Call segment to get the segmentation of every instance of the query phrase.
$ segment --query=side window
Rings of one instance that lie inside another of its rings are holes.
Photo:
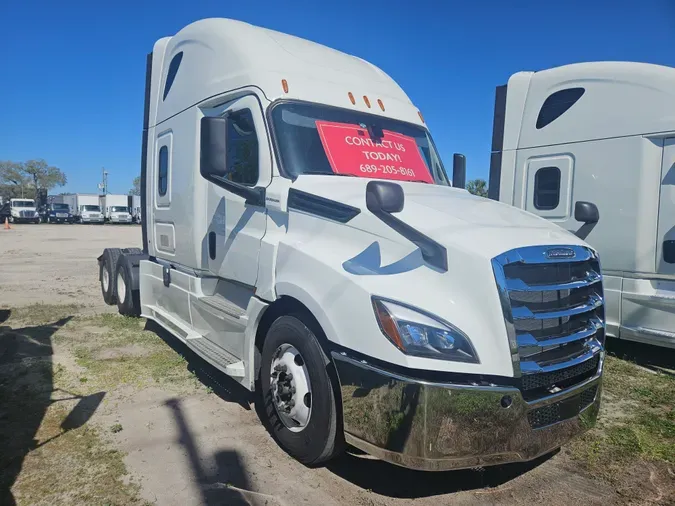
[[[251,111],[246,109],[232,113],[228,116],[227,139],[227,149],[226,162],[228,170],[227,178],[233,182],[251,186],[257,183],[259,175],[258,140]]]
[[[534,191],[534,207],[539,210],[552,210],[557,208],[560,201],[561,179],[561,170],[557,167],[544,167],[537,170],[535,174]]]
[[[165,100],[172,86],[176,76],[182,60],[183,56],[183,52],[181,51],[174,56],[170,62],[165,83],[163,95],[163,101]]]
[[[168,147],[163,145],[160,149],[158,159],[158,192],[159,196],[165,196],[167,192],[168,184]]]
[[[585,94],[585,88],[570,88],[555,92],[548,97],[544,102],[539,112],[536,123],[536,128],[539,129],[543,128],[554,121],[561,116],[567,111]]]

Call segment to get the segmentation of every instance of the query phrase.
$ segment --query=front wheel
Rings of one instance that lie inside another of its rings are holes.
[[[271,325],[263,346],[260,374],[260,383],[267,425],[272,434],[283,449],[302,463],[315,466],[334,457],[341,452],[344,444],[343,436],[338,422],[335,385],[327,371],[330,361],[322,349],[315,335],[298,316],[288,315],[279,318]]]

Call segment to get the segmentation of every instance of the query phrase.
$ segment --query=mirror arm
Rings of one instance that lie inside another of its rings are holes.
[[[246,204],[264,207],[265,205],[265,197],[266,193],[264,187],[250,187],[230,181],[220,176],[214,175],[210,175],[209,177],[215,183],[227,190],[246,199]]]
[[[425,261],[443,272],[448,272],[447,252],[446,248],[393,215],[383,210],[371,211],[378,218],[394,230],[417,246],[420,250]]]

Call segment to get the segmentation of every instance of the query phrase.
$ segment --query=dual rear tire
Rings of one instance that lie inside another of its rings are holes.
[[[135,267],[130,259],[129,255],[139,255],[143,252],[137,248],[131,248],[123,250],[119,248],[106,248],[99,260],[99,280],[104,301],[109,305],[117,305],[119,313],[125,316],[139,317],[141,310],[139,289],[134,289],[133,276],[133,271]]]

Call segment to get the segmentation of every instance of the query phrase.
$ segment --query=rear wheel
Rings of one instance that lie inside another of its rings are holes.
[[[287,315],[279,318],[271,325],[263,346],[260,374],[260,383],[267,425],[280,446],[291,455],[304,464],[315,465],[328,460],[340,453],[343,447],[343,436],[338,427],[335,387],[327,371],[330,361],[323,351],[315,335],[303,322],[299,315]]]
[[[117,304],[119,313],[125,316],[131,316],[136,317],[140,316],[140,295],[138,290],[133,290],[132,283],[132,267],[127,257],[123,256],[118,261],[116,272],[116,282]]]
[[[114,305],[117,301],[115,270],[121,251],[119,248],[106,248],[99,262],[99,278],[104,301],[109,305]]]

